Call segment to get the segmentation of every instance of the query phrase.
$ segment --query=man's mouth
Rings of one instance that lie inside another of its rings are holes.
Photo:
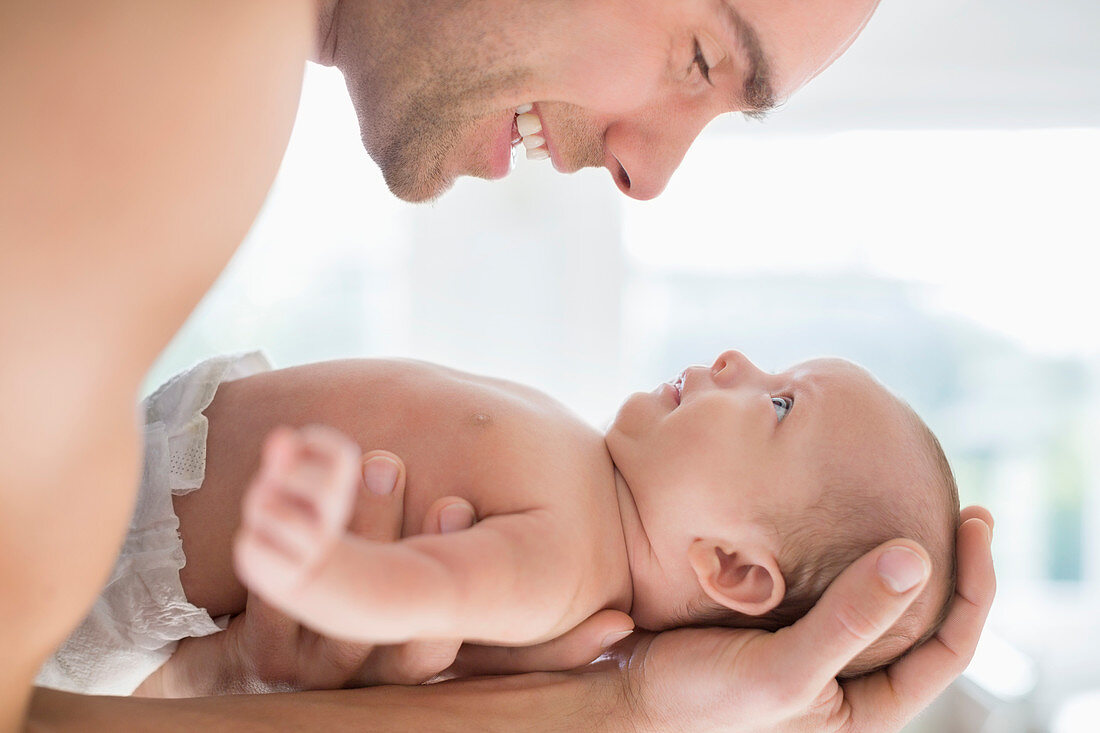
[[[546,141],[541,120],[532,104],[525,104],[516,108],[513,124],[513,136],[512,143],[514,152],[521,143],[526,151],[526,157],[530,160],[542,160],[551,157]]]

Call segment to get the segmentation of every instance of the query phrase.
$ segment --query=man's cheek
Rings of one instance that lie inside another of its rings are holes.
[[[671,78],[670,50],[656,50],[652,40],[635,43],[628,37],[618,36],[601,31],[587,34],[582,44],[577,43],[578,52],[568,58],[564,75],[566,100],[595,113],[618,114],[632,111],[652,102]]]

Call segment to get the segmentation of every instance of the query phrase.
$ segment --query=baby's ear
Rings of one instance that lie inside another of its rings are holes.
[[[767,613],[778,605],[785,595],[785,583],[773,552],[765,546],[749,542],[737,547],[729,543],[703,539],[696,539],[689,549],[689,561],[696,574],[701,587],[711,599],[728,609],[748,615],[757,616]]]

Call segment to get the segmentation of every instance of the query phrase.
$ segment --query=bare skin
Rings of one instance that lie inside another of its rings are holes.
[[[141,377],[240,243],[271,185],[293,121],[304,61],[323,43],[316,32],[318,13],[312,2],[243,2],[129,3],[120,0],[73,4],[44,1],[0,3],[0,83],[7,113],[0,118],[0,241],[4,250],[0,278],[0,334],[0,403],[6,407],[0,433],[5,449],[0,471],[0,588],[21,590],[0,594],[0,626],[6,661],[0,673],[0,730],[18,730],[26,719],[33,677],[40,664],[83,616],[108,572],[126,526],[136,484],[139,449],[133,407]],[[319,702],[338,716],[361,720],[360,705],[384,707],[412,695],[422,704],[432,693],[381,688],[377,696],[281,698],[286,704],[253,699],[177,703],[89,698],[46,692],[35,695],[29,724],[91,730],[208,726],[237,730],[258,709],[290,729],[318,721]],[[569,677],[561,686],[489,681],[452,688],[423,717],[443,723],[449,706],[482,717],[509,711],[543,723],[584,713],[563,711],[562,691],[599,701],[620,714],[656,719],[660,707],[695,688],[651,690],[627,669],[619,678]],[[977,577],[960,585],[962,614],[944,632],[957,656],[927,671],[943,655],[921,649],[909,657],[894,698],[854,690],[847,702],[875,730],[898,728],[960,672],[970,654],[993,596],[988,544],[959,554]],[[830,680],[842,664],[813,655],[831,620],[857,607],[861,616],[889,626],[917,593],[877,596],[876,577],[853,567],[852,581],[790,638],[792,646],[774,647],[774,664],[813,670],[812,681]],[[818,693],[808,684],[793,688],[778,676],[731,667],[721,683],[770,693],[747,705],[730,701],[729,718],[747,720],[778,695],[786,718],[812,722]],[[633,195],[653,196],[704,119],[702,112],[674,139],[659,171]],[[864,633],[835,654],[850,656],[870,642]],[[682,636],[656,637],[673,660]],[[636,694],[623,700],[623,683]]]
[[[715,603],[746,617],[764,616],[785,599],[784,577],[796,577],[799,568],[778,568],[786,537],[816,510],[826,479],[839,463],[851,482],[875,487],[876,495],[860,490],[859,501],[868,513],[883,517],[876,527],[858,528],[866,549],[904,529],[887,523],[887,513],[917,508],[940,517],[935,531],[903,528],[935,553],[929,590],[895,630],[898,645],[869,654],[865,669],[879,666],[904,651],[908,640],[926,636],[948,593],[956,509],[934,473],[920,467],[926,457],[902,403],[863,369],[839,359],[813,360],[772,375],[759,370],[740,352],[726,351],[710,366],[690,366],[675,383],[629,396],[604,436],[535,389],[421,362],[368,359],[318,363],[258,375],[225,385],[227,399],[207,410],[213,431],[241,436],[208,461],[212,477],[241,474],[256,465],[254,432],[266,435],[260,465],[244,494],[242,523],[235,545],[236,572],[251,589],[302,622],[336,638],[390,643],[418,639],[451,638],[520,646],[554,639],[602,608],[625,611],[650,631],[704,622],[698,610]],[[366,542],[344,528],[368,471],[359,468],[361,446],[386,445],[404,457],[410,473],[403,541],[390,544]],[[482,520],[470,530],[441,537],[416,534],[423,513],[442,494],[464,496]],[[189,495],[181,529],[186,542],[193,525],[206,528],[214,514],[201,490]],[[819,534],[819,554],[854,539],[847,525]],[[242,493],[244,484],[218,485],[211,496]]]
[[[544,644],[521,648],[463,646],[460,639],[377,646],[327,638],[295,622],[253,594],[248,594],[243,608],[231,620],[225,633],[182,639],[174,655],[139,687],[134,696],[168,698],[355,687],[382,684],[419,684],[443,674],[462,677],[484,674],[511,674],[572,669],[588,663],[634,628],[630,617],[615,611],[598,612],[564,635]],[[358,495],[348,530],[365,541],[392,542],[402,530],[406,472],[400,459],[385,451],[373,451],[364,457],[364,487]],[[434,502],[425,515],[420,534],[429,535],[465,530],[477,520],[472,505],[458,497],[444,497]]]
[[[773,603],[782,596],[783,577],[759,532],[755,511],[776,501],[786,509],[816,503],[820,489],[815,452],[834,463],[842,455],[879,455],[881,468],[853,461],[881,494],[875,501],[890,507],[904,500],[943,508],[946,497],[914,466],[922,451],[910,458],[911,429],[898,400],[863,370],[843,360],[815,360],[774,375],[762,372],[737,351],[726,351],[710,367],[692,366],[679,381],[630,396],[609,429],[610,442],[551,398],[525,386],[417,361],[366,359],[325,362],[264,373],[221,385],[205,413],[210,425],[205,480],[201,490],[174,498],[189,562],[181,575],[188,599],[218,615],[245,612],[245,591],[229,563],[230,537],[236,533],[236,566],[241,578],[266,599],[250,598],[248,612],[232,623],[246,627],[272,603],[314,629],[350,642],[307,638],[307,644],[334,645],[330,659],[357,655],[354,641],[378,643],[441,638],[527,646],[592,626],[591,614],[628,611],[649,630],[687,624],[708,595],[742,613],[766,612],[763,582]],[[218,638],[185,645],[159,675],[173,678],[159,690],[148,684],[142,693],[169,695],[251,687],[233,679],[233,645]],[[359,531],[376,501],[373,486],[387,470],[405,486],[401,544],[378,543]],[[934,582],[902,623],[913,624],[908,637],[920,636],[941,604],[948,558],[933,556]],[[443,505],[455,504],[457,495],[473,503],[463,516],[482,520],[474,530],[438,537]],[[307,686],[313,689],[379,679],[376,661],[356,676],[317,664]],[[408,471],[396,471],[394,453],[360,450],[369,445],[388,445],[408,458]],[[902,648],[867,650],[867,666],[896,655]],[[450,665],[441,644],[432,674]],[[178,681],[224,680],[220,689]],[[927,545],[947,549],[948,538],[931,535]],[[195,649],[213,647],[204,661]],[[469,673],[470,647],[461,662]]]
[[[320,727],[362,726],[367,715],[377,729],[486,730],[602,730],[626,732],[680,730],[690,718],[693,730],[753,733],[766,731],[843,733],[897,731],[930,702],[968,665],[995,591],[990,552],[992,518],[983,508],[967,507],[958,535],[959,575],[957,595],[945,625],[935,637],[884,672],[839,684],[834,674],[905,610],[921,587],[897,594],[875,572],[876,559],[893,544],[888,542],[849,567],[805,619],[781,632],[685,629],[654,635],[634,634],[618,648],[611,661],[581,671],[456,681],[430,687],[388,687],[283,695],[211,697],[182,701],[89,698],[41,689],[34,696],[32,726],[46,730],[106,733],[121,729],[238,731],[244,723],[273,731]],[[391,523],[401,509],[396,502],[378,521]]]
[[[311,5],[304,2],[271,4],[259,0],[239,3],[199,2],[150,6],[132,3],[4,3],[0,13],[0,80],[9,112],[0,123],[0,237],[4,251],[0,277],[0,338],[5,354],[0,371],[0,398],[7,407],[0,438],[7,447],[0,463],[0,587],[22,591],[2,594],[0,617],[6,661],[0,670],[0,731],[18,727],[37,667],[84,614],[106,576],[124,534],[134,495],[140,447],[133,406],[142,375],[212,282],[250,226],[273,179],[293,121],[305,58],[313,44]]]
[[[540,135],[550,163],[561,172],[603,166],[624,195],[644,200],[659,195],[702,127],[723,112],[763,112],[791,95],[829,65],[859,34],[879,0],[553,0],[518,4],[507,0],[434,3],[421,0],[328,0],[330,26],[318,58],[343,70],[358,115],[364,144],[395,194],[410,201],[438,197],[462,174],[496,179],[506,174],[515,108],[529,104],[542,125]]]
[[[231,540],[240,524],[241,498],[258,467],[263,439],[276,427],[326,424],[351,437],[358,446],[381,446],[401,457],[410,470],[407,482],[402,536],[416,536],[438,500],[460,495],[472,502],[479,519],[513,513],[544,491],[535,483],[540,475],[556,490],[576,492],[568,519],[578,538],[588,538],[577,551],[581,557],[605,556],[608,576],[626,576],[622,537],[601,537],[591,528],[619,522],[612,467],[599,433],[578,420],[565,407],[536,390],[500,380],[470,375],[424,363],[374,360],[351,360],[316,364],[261,374],[222,385],[206,412],[210,424],[207,477],[201,490],[174,499],[188,562],[180,576],[189,600],[216,615],[239,612],[246,592],[232,570]],[[621,584],[613,589],[584,588],[584,595],[597,591],[616,605],[629,607],[628,589]],[[555,466],[569,466],[576,485],[562,484]]]

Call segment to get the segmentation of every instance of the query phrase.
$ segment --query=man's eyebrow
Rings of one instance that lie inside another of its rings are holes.
[[[763,119],[778,103],[771,81],[771,65],[760,44],[755,30],[726,0],[721,3],[727,19],[734,30],[739,44],[743,48],[748,59],[748,63],[740,99],[736,100],[737,106],[743,106],[742,112],[747,116],[756,119]]]

